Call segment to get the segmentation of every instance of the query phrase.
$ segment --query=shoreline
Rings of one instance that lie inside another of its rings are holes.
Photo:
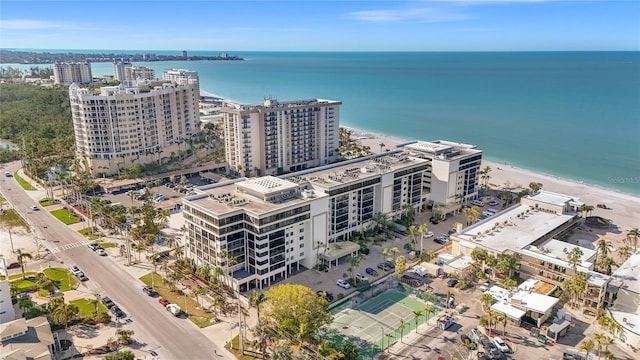
[[[640,196],[612,189],[538,172],[524,168],[514,166],[507,163],[501,163],[485,159],[484,152],[481,166],[483,170],[488,165],[491,169],[489,183],[492,188],[527,188],[531,182],[538,182],[543,184],[543,190],[564,194],[574,197],[586,204],[594,207],[590,214],[603,217],[612,220],[618,227],[616,231],[622,233],[632,228],[640,228]],[[385,144],[384,149],[395,149],[398,145],[418,140],[407,140],[346,126],[340,126],[352,131],[352,139],[361,145],[369,146],[373,153],[380,153],[380,144]],[[600,203],[606,204],[611,209],[600,209],[595,206]]]

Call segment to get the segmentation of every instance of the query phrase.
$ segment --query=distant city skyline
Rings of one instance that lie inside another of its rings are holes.
[[[640,1],[570,0],[451,0],[429,1],[187,1],[22,1],[6,0],[0,3],[0,47],[5,48],[58,49],[178,50],[249,51],[477,51],[640,50]]]

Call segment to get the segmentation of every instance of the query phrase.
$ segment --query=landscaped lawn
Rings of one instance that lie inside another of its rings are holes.
[[[69,301],[70,304],[76,305],[79,309],[79,315],[84,318],[88,318],[92,317],[95,313],[96,309],[96,304],[98,308],[98,313],[105,312],[107,311],[104,305],[101,304],[99,300],[93,299],[78,299],[76,300]]]
[[[19,176],[17,172],[15,172],[14,175],[14,177],[21,187],[25,190],[36,190],[31,184],[24,179]]]
[[[104,243],[100,243],[101,246],[106,249],[107,248],[113,248],[117,245],[114,243],[110,243],[106,242]]]
[[[57,210],[51,211],[51,214],[57,218],[59,220],[65,224],[68,225],[74,224],[79,222],[79,218],[71,214],[65,209],[61,209]]]
[[[12,285],[14,285],[18,288],[16,289],[22,290],[31,288],[35,287],[37,283],[35,281],[29,280],[23,280],[22,279],[18,280],[12,281]]]
[[[61,268],[48,268],[43,270],[44,274],[51,280],[52,280],[57,288],[62,292],[70,290],[74,288],[76,283],[75,277],[70,274],[67,269]]]
[[[18,274],[10,275],[9,278],[10,281],[20,279],[22,279],[22,273],[20,273]],[[25,278],[34,277],[37,275],[37,272],[25,272]]]
[[[20,226],[24,228],[28,231],[30,231],[30,228],[24,219],[13,209],[5,209],[0,215],[0,224],[4,224],[10,227],[18,227]]]
[[[95,240],[100,238],[104,236],[104,235],[105,234],[93,232],[95,233],[91,234],[91,229],[89,228],[84,228],[78,231],[78,232],[85,236],[87,236],[89,240]]]
[[[41,206],[48,206],[56,204],[51,200],[46,198],[45,199],[41,199],[39,202]]]
[[[183,295],[179,295],[175,292],[171,292],[171,289],[169,285],[164,283],[162,277],[156,273],[154,279],[154,289],[158,292],[160,296],[166,299],[171,303],[177,304],[184,312],[188,314],[188,317],[193,323],[202,328],[211,325],[214,318],[214,314],[198,307],[198,304],[196,300],[190,297]],[[150,286],[152,285],[152,277],[153,273],[150,273],[140,278],[141,281]],[[185,299],[186,298],[187,307],[185,310]],[[159,303],[158,306],[162,306]]]

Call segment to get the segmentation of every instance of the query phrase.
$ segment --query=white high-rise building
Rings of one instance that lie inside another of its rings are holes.
[[[421,192],[423,174],[427,167],[427,160],[407,156],[400,151],[394,151],[355,160],[342,162],[279,177],[267,176],[248,179],[244,178],[198,188],[195,195],[183,198],[183,213],[188,231],[184,254],[198,264],[225,269],[226,282],[236,290],[246,291],[271,285],[274,281],[285,278],[302,267],[311,268],[320,263],[332,266],[358,253],[359,245],[349,240],[355,232],[362,231],[372,224],[375,213],[381,213],[396,216],[408,206],[418,210],[422,205]],[[235,258],[236,262],[227,266],[225,254]]]
[[[88,84],[92,82],[91,64],[87,62],[57,62],[53,64],[54,80],[56,84],[71,84],[73,83]]]
[[[444,213],[450,212],[448,209],[460,209],[460,203],[477,198],[479,189],[478,185],[482,154],[482,150],[477,149],[475,145],[464,144],[439,140],[430,142],[420,141],[403,146],[404,150],[410,155],[422,158],[429,161],[430,168],[425,174],[423,185],[425,193],[429,202],[444,205]]]
[[[120,170],[133,165],[160,161],[177,155],[187,147],[182,144],[196,132],[199,119],[198,97],[196,88],[192,84],[181,85],[168,81],[157,80],[153,81],[139,80],[141,81],[125,81],[118,86],[102,87],[97,93],[74,84],[69,89],[76,141],[76,151],[82,165],[88,167],[94,175],[100,174],[109,175],[117,174]]]
[[[221,109],[224,126],[227,163],[230,171],[245,176],[254,176],[275,175],[298,171],[335,162],[338,158],[339,139],[340,101],[317,99],[280,102],[269,98],[261,105],[244,105],[225,101]]]
[[[122,61],[116,61],[113,63],[114,73],[114,79],[121,82],[127,80],[133,80],[131,79],[126,77],[127,71],[130,71],[132,64],[128,62]]]
[[[136,80],[138,79],[151,80],[155,79],[155,73],[154,69],[143,66],[133,65],[129,68],[125,68],[125,76],[127,80]]]
[[[200,91],[199,84],[199,77],[197,71],[190,70],[184,69],[172,69],[164,72],[162,76],[162,79],[171,81],[177,84],[182,85],[191,85],[196,88],[199,102]]]

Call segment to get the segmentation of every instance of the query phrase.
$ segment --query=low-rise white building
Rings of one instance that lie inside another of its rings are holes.
[[[522,318],[526,316],[536,321],[536,326],[538,327],[547,320],[552,313],[555,305],[559,302],[558,298],[537,293],[531,290],[537,285],[538,280],[531,279],[526,281],[513,291],[510,291],[497,286],[491,287],[486,293],[491,294],[494,299],[495,303],[491,306],[491,310],[506,314],[511,322],[515,325],[519,325]]]
[[[607,302],[611,305],[608,308],[610,317],[622,327],[624,336],[617,336],[627,344],[640,349],[640,279],[638,274],[640,273],[640,251],[637,251],[613,273],[611,282],[608,290],[610,298]]]
[[[2,278],[0,281],[0,324],[8,322],[15,320],[15,310],[12,303],[9,279],[9,275],[7,269],[7,262],[5,256],[0,256],[0,271]]]

